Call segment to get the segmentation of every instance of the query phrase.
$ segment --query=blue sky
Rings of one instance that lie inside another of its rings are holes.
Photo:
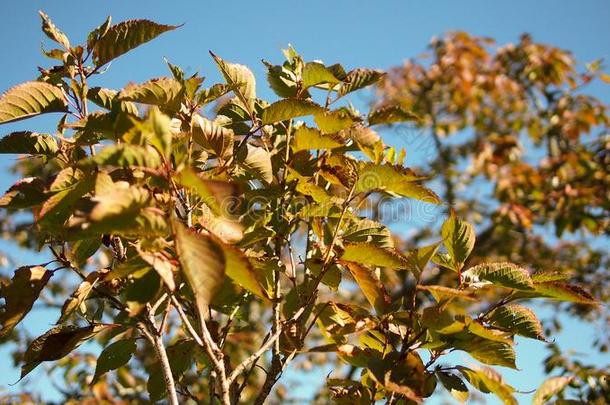
[[[517,40],[520,33],[529,32],[537,40],[572,50],[580,62],[610,57],[610,5],[605,1],[519,1],[503,2],[481,1],[319,1],[185,1],[42,1],[0,2],[3,22],[0,26],[3,60],[0,78],[0,91],[36,77],[36,66],[46,66],[47,62],[40,52],[41,42],[48,43],[39,29],[38,9],[44,9],[75,43],[83,40],[88,32],[110,14],[115,22],[132,18],[148,18],[166,24],[186,24],[114,62],[97,84],[118,88],[130,81],[141,81],[168,74],[162,56],[181,66],[189,73],[200,71],[212,84],[220,78],[207,52],[212,50],[225,59],[250,66],[258,79],[258,95],[269,100],[275,96],[266,88],[262,60],[281,61],[280,49],[291,43],[308,59],[321,59],[329,63],[340,62],[348,68],[361,67],[388,68],[423,52],[431,37],[453,30],[461,30],[494,38],[501,44]],[[509,381],[522,391],[533,389],[542,378],[540,363],[545,354],[542,343],[520,341],[518,347],[520,373],[505,372]],[[589,327],[569,320],[567,331],[556,339],[564,348],[587,352]],[[5,125],[1,133],[25,129],[50,130],[55,118],[41,117],[31,121]],[[17,380],[17,371],[10,368],[7,350],[0,348],[0,389]],[[36,313],[28,318],[26,326],[32,333],[43,332],[50,327],[54,314]],[[31,264],[36,259],[29,254],[15,252],[10,244],[2,243],[0,249],[12,251],[19,264]],[[607,87],[596,86],[592,89],[595,95],[609,102]],[[14,180],[8,173],[0,177],[0,189],[5,190]],[[0,156],[0,169],[7,169],[13,156]],[[41,380],[43,373],[39,371],[30,377],[28,387]],[[610,359],[590,356],[587,361],[608,364]],[[50,397],[57,395],[48,384],[40,384]],[[422,159],[414,149],[406,159]],[[2,269],[6,274],[12,269]]]

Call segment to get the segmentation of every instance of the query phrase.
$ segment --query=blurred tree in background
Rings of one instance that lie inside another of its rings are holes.
[[[444,198],[459,214],[480,224],[475,248],[468,261],[472,264],[487,260],[508,260],[533,269],[553,269],[585,286],[601,302],[610,300],[610,257],[608,250],[610,231],[610,138],[607,106],[586,91],[594,80],[610,81],[610,77],[602,71],[602,60],[589,63],[582,73],[569,51],[536,42],[528,35],[523,35],[518,43],[497,47],[492,39],[472,36],[464,32],[456,32],[431,42],[429,54],[392,69],[378,86],[378,106],[399,104],[419,117],[416,126],[430,133],[434,144],[434,158],[425,169],[433,171],[444,186]],[[608,384],[599,381],[609,370],[599,370],[568,361],[552,347],[546,363],[546,371],[566,370],[578,376],[582,400],[608,399]],[[590,320],[599,331],[594,346],[601,352],[607,352],[610,341],[610,315],[607,306],[596,307],[548,302],[580,318]],[[548,326],[549,330],[562,328],[558,317],[564,311],[556,311],[557,316]],[[428,237],[430,231],[425,229],[419,237]]]

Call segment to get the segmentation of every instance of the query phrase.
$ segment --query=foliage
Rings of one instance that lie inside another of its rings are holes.
[[[589,88],[594,82],[604,87],[609,80],[601,60],[588,64],[585,71],[579,73],[577,63],[568,51],[536,42],[528,35],[523,35],[518,43],[497,47],[491,39],[472,36],[463,32],[454,32],[431,42],[429,59],[410,60],[392,69],[379,85],[376,109],[400,108],[421,118],[414,123],[418,139],[406,140],[431,158],[425,168],[444,184],[443,197],[460,216],[480,223],[477,243],[466,264],[470,266],[492,259],[517,263],[521,266],[543,271],[534,276],[536,293],[570,301],[569,305],[547,302],[585,320],[598,323],[600,332],[593,343],[601,352],[607,352],[610,336],[607,326],[610,316],[606,306],[581,305],[595,300],[607,302],[610,297],[608,241],[610,226],[610,144],[608,136],[608,105],[592,95],[596,88]],[[600,380],[599,375],[609,371],[583,366],[573,378],[568,390],[586,401],[608,400],[607,382]],[[587,380],[587,369],[596,394],[591,396],[575,389],[577,381]],[[586,285],[591,295],[563,284],[568,278]],[[546,323],[549,331],[560,330],[561,324],[558,316]],[[439,273],[434,282],[444,284],[445,276]],[[426,230],[413,239],[428,238],[430,233]]]
[[[113,25],[109,19],[89,34],[86,45],[75,45],[42,13],[44,33],[61,47],[45,53],[61,64],[42,70],[38,80],[16,86],[0,97],[0,114],[4,123],[54,111],[62,114],[54,135],[28,131],[8,134],[0,143],[0,152],[27,154],[15,167],[23,177],[1,199],[10,216],[23,209],[33,217],[22,244],[52,252],[52,262],[16,270],[13,280],[2,285],[2,335],[19,341],[18,323],[42,297],[62,308],[57,326],[31,341],[22,358],[22,378],[44,361],[63,369],[67,383],[66,400],[141,402],[155,400],[261,404],[282,401],[284,390],[275,387],[288,366],[312,360],[337,364],[337,375],[327,379],[322,397],[340,403],[420,403],[443,386],[462,401],[471,389],[496,395],[505,403],[516,404],[515,391],[491,365],[516,368],[515,335],[546,339],[535,313],[518,302],[540,297],[597,305],[592,296],[567,281],[546,277],[521,264],[470,260],[477,247],[474,226],[452,211],[438,234],[417,249],[406,251],[407,243],[374,218],[365,217],[370,201],[410,199],[426,204],[448,204],[423,184],[426,177],[403,165],[405,152],[386,147],[374,127],[409,120],[422,113],[415,106],[389,105],[362,114],[343,98],[380,80],[385,74],[372,68],[347,71],[341,66],[306,61],[291,47],[284,51],[286,61],[277,66],[267,62],[269,85],[281,99],[271,103],[257,97],[255,77],[248,67],[211,55],[226,83],[205,87],[198,73],[187,78],[181,68],[168,63],[170,75],[116,90],[90,86],[105,64],[174,27],[135,19]],[[441,363],[446,354],[458,350],[470,354],[481,366]],[[104,349],[96,360],[75,350],[80,344],[93,339]],[[558,392],[560,383],[541,388],[543,398]],[[203,117],[204,107],[215,101],[214,116]]]

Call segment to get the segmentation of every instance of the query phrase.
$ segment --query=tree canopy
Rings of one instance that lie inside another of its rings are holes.
[[[1,284],[0,341],[25,344],[14,354],[23,378],[43,363],[63,370],[65,402],[110,402],[281,403],[288,395],[280,380],[287,369],[335,363],[337,371],[324,379],[315,401],[345,404],[418,404],[443,389],[462,402],[475,392],[495,395],[505,404],[518,404],[518,391],[503,380],[500,367],[517,369],[515,336],[551,342],[554,328],[544,328],[533,310],[532,299],[567,303],[576,314],[595,316],[607,294],[605,255],[577,242],[554,248],[535,227],[551,225],[558,236],[581,229],[596,235],[608,232],[608,139],[584,135],[607,125],[605,105],[582,92],[582,87],[601,73],[597,65],[581,76],[568,53],[524,39],[519,44],[490,53],[486,40],[459,33],[433,43],[434,62],[426,66],[412,61],[389,72],[305,60],[292,46],[285,49],[283,62],[265,62],[267,84],[278,97],[270,102],[257,97],[257,81],[249,68],[209,52],[225,82],[208,85],[198,73],[190,75],[167,60],[168,75],[114,90],[97,84],[110,62],[158,36],[180,27],[135,19],[113,24],[110,17],[88,35],[86,44],[76,45],[41,11],[42,29],[54,47],[43,52],[52,62],[37,78],[9,89],[0,98],[0,125],[42,114],[57,114],[57,129],[50,134],[32,130],[9,133],[0,140],[0,153],[25,155],[14,165],[20,179],[0,198],[7,235],[27,248],[50,251],[53,261],[18,268]],[[608,398],[608,387],[602,370],[572,367],[558,350],[547,365],[565,372],[542,383],[533,400],[538,405],[570,389],[584,401]],[[444,207],[441,229],[426,226],[413,237],[391,231],[374,208],[385,202],[404,200]],[[439,156],[428,169],[405,166],[406,151],[388,146],[377,132],[387,126],[406,124],[431,128]],[[19,325],[37,303],[57,309],[57,325],[32,340]],[[354,93],[375,85],[380,99],[363,113],[349,102]],[[533,164],[522,157],[524,135],[547,153]],[[489,200],[468,193],[481,179],[495,185]],[[476,361],[464,365],[445,361],[447,353],[465,351]],[[472,128],[473,136],[464,144],[443,142],[453,133]],[[102,349],[98,357],[77,347],[92,340]],[[22,396],[7,401],[37,400],[24,383]],[[435,177],[445,181],[440,197],[429,182]]]

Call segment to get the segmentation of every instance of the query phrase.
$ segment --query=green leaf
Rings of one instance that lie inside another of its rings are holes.
[[[172,149],[172,134],[170,131],[170,118],[166,115],[160,112],[158,108],[154,107],[149,110],[146,120],[141,124],[143,132],[149,132],[148,141],[153,146],[169,161]]]
[[[358,219],[353,221],[343,233],[343,240],[347,242],[353,243],[355,242],[370,243],[383,248],[391,248],[394,246],[391,233],[387,227],[377,222],[364,218],[366,219]]]
[[[341,261],[352,262],[365,265],[384,267],[399,269],[405,269],[408,265],[407,259],[399,252],[393,248],[384,248],[367,243],[346,243],[344,246],[344,251],[340,257]]]
[[[310,128],[305,125],[301,125],[294,131],[293,135],[291,147],[294,153],[303,150],[324,150],[337,148],[343,146],[343,141],[340,137],[327,134],[323,134],[318,130],[314,128]]]
[[[261,147],[257,147],[246,143],[246,147],[241,149],[238,154],[238,161],[244,168],[254,176],[262,180],[269,185],[273,180],[273,172],[270,153]]]
[[[467,379],[470,384],[483,393],[493,393],[506,405],[518,405],[518,403],[513,396],[515,389],[506,383],[500,374],[491,368],[485,367],[474,369],[461,366],[457,366],[457,368],[463,376]]]
[[[354,69],[348,73],[342,84],[338,88],[338,95],[341,97],[347,94],[371,85],[375,83],[382,78],[385,73],[383,71],[370,69]]]
[[[127,101],[120,101],[117,96],[120,93],[115,90],[99,87],[92,87],[87,93],[87,98],[100,107],[113,111],[120,111],[134,116],[138,116],[138,108],[134,103]]]
[[[437,285],[418,285],[416,289],[427,291],[433,296],[436,301],[440,303],[441,301],[446,300],[450,298],[455,298],[464,299],[470,301],[475,301],[475,298],[473,297],[473,293],[466,290],[460,289],[456,289],[448,287]]]
[[[564,390],[568,384],[572,381],[572,377],[557,376],[549,378],[543,382],[541,386],[535,391],[534,397],[532,401],[532,405],[543,405],[547,403],[552,397],[558,394]]]
[[[542,325],[534,313],[528,308],[514,304],[502,306],[493,311],[489,317],[489,322],[494,326],[518,335],[544,341],[545,340]]]
[[[76,174],[72,184],[60,190],[45,201],[37,215],[37,223],[42,227],[49,231],[57,232],[62,230],[61,225],[72,215],[74,204],[83,196],[93,190],[95,183],[95,177],[90,175],[79,175],[72,169],[68,169],[59,174],[68,172]],[[52,191],[54,186],[58,186],[58,179],[61,180],[60,175],[51,186]]]
[[[32,308],[40,293],[47,283],[53,273],[40,266],[25,266],[17,269],[10,283],[4,283],[0,284],[0,296],[5,302],[0,309],[0,337],[4,336],[12,330],[27,314]]]
[[[153,105],[157,105],[165,110],[174,111],[179,111],[184,94],[182,84],[173,78],[159,77],[140,84],[136,84],[130,83],[118,93],[117,98],[122,101],[127,101]]]
[[[390,124],[399,122],[410,121],[416,121],[420,119],[414,114],[408,111],[397,105],[390,105],[374,110],[369,113],[368,118],[369,125]]]
[[[140,257],[154,269],[163,281],[169,290],[173,292],[176,288],[174,277],[174,274],[176,267],[173,262],[161,252],[152,252],[144,251],[138,246],[135,247]]]
[[[212,211],[216,215],[227,215],[226,204],[237,201],[234,197],[238,196],[238,190],[236,185],[232,183],[214,180],[203,179],[193,171],[189,169],[184,169],[178,173],[176,180],[183,186],[193,191]]]
[[[213,121],[211,121],[196,114],[193,118],[191,128],[194,141],[207,151],[213,153],[220,158],[225,160],[231,157],[233,153],[234,137],[234,133],[232,129],[224,127]]]
[[[136,340],[134,339],[126,339],[122,340],[119,340],[106,347],[100,354],[97,361],[95,372],[92,382],[92,385],[99,380],[99,378],[109,371],[115,370],[128,363],[137,347]]]
[[[127,20],[111,26],[107,28],[105,34],[101,35],[93,47],[93,61],[97,66],[101,66],[112,60],[153,39],[165,32],[178,28],[178,26],[164,25],[147,20]]]
[[[68,104],[61,90],[56,86],[43,82],[27,82],[18,85],[5,92],[0,98],[0,124],[28,118],[40,114],[54,112],[68,112]]]
[[[126,168],[134,166],[152,168],[158,168],[161,164],[161,159],[159,153],[151,146],[130,145],[122,143],[109,145],[98,151],[96,155],[88,158],[80,162],[82,167],[101,166],[113,166]]]
[[[471,337],[465,340],[455,341],[454,346],[456,349],[465,351],[474,358],[486,364],[503,366],[516,369],[516,355],[511,345],[504,343],[480,337]]]
[[[340,83],[340,80],[335,77],[332,71],[327,68],[324,64],[317,62],[308,62],[303,66],[302,75],[302,87],[305,89],[322,83],[334,85],[335,84]]]
[[[201,317],[207,316],[207,309],[215,293],[220,287],[225,275],[226,260],[221,247],[209,236],[197,233],[187,228],[180,223],[174,222],[176,249],[182,270],[190,287],[193,292],[199,313]]]
[[[506,262],[498,263],[483,263],[470,268],[462,273],[465,284],[474,284],[482,282],[488,282],[498,286],[519,290],[528,291],[533,290],[533,284],[528,271],[514,264]]]
[[[302,116],[312,115],[322,110],[322,107],[310,100],[290,98],[278,101],[270,105],[263,110],[262,117],[262,123],[265,125],[283,121]]]
[[[225,267],[226,275],[242,287],[261,298],[267,300],[270,298],[262,287],[256,274],[256,270],[248,259],[241,250],[227,244],[217,241],[223,251],[225,259]]]
[[[464,263],[474,248],[476,237],[473,226],[469,223],[458,218],[452,210],[451,215],[442,225],[441,234],[444,244],[452,260],[453,268],[455,271],[459,271],[463,267]]]
[[[223,60],[210,51],[210,53],[215,61],[220,71],[224,77],[228,85],[232,87],[242,107],[251,115],[253,114],[256,97],[256,81],[253,74],[249,68],[241,64],[229,63]]]
[[[267,68],[267,81],[272,90],[279,96],[283,98],[288,98],[295,97],[297,92],[297,79],[295,73],[283,66],[275,66],[265,61],[263,62]]]
[[[357,264],[356,263],[346,262],[345,265],[352,275],[367,300],[379,315],[384,314],[391,303],[391,299],[380,280],[373,270]]]
[[[428,203],[441,204],[440,198],[433,192],[419,183],[424,178],[417,175],[411,170],[407,168],[385,164],[380,165],[369,162],[361,164],[358,177],[354,192],[357,193],[366,193],[376,191],[383,191],[393,193],[405,197],[420,200]]]
[[[29,346],[24,355],[23,359],[25,364],[22,367],[20,379],[22,379],[37,366],[42,362],[58,360],[69,354],[84,342],[103,330],[112,326],[106,325],[92,325],[80,328],[75,326],[59,326],[51,329],[44,334],[34,340]]]
[[[595,298],[585,290],[578,286],[561,281],[548,281],[546,282],[535,282],[533,285],[534,291],[533,295],[547,297],[562,301],[565,301],[589,305],[597,305],[599,304]]]
[[[322,110],[315,112],[314,117],[315,122],[320,129],[322,133],[327,134],[335,133],[350,128],[357,121],[344,109],[340,109],[338,110],[328,111]]]
[[[410,269],[419,278],[430,261],[434,256],[439,248],[440,242],[438,242],[430,245],[419,248],[412,251],[407,255],[407,259],[411,265]]]
[[[45,34],[52,40],[62,45],[66,50],[70,50],[70,43],[66,35],[60,30],[56,27],[47,15],[43,11],[39,11],[39,14],[42,20],[42,29]]]

